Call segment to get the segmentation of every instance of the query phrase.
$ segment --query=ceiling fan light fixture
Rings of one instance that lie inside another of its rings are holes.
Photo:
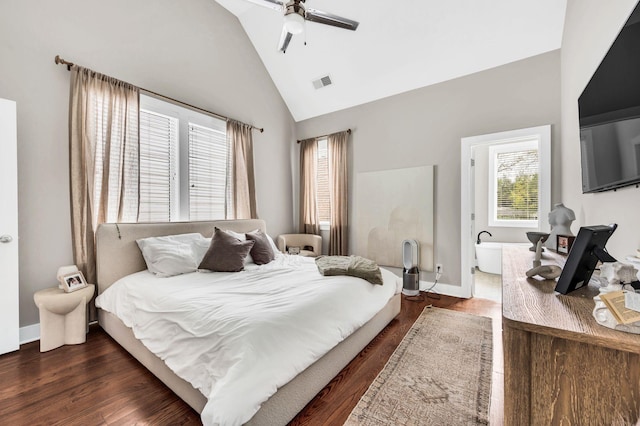
[[[304,28],[304,18],[296,12],[292,12],[285,15],[284,20],[284,25],[287,31],[292,34],[299,34],[303,32]]]

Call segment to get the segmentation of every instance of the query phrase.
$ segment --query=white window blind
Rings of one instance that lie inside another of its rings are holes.
[[[149,96],[141,95],[140,132],[141,145],[140,160],[140,209],[137,221],[176,221],[225,219],[225,211],[227,160],[226,122],[218,118]]]
[[[173,117],[146,110],[140,110],[140,149],[139,158],[140,182],[139,186],[140,200],[138,222],[165,222],[177,219],[177,155],[178,133],[178,119]]]
[[[189,123],[189,216],[190,220],[202,220],[225,219],[226,180],[227,168],[227,155],[228,149],[226,141],[226,132],[220,129],[216,129]]]
[[[324,138],[317,141],[317,174],[316,178],[317,192],[317,198],[318,220],[323,224],[329,225],[330,221],[330,215],[331,211],[329,185],[328,149],[327,144],[327,139]]]
[[[517,143],[494,147],[490,149],[492,192],[493,202],[490,206],[490,217],[496,226],[508,226],[511,221],[511,226],[532,227],[538,227],[539,209],[539,174],[540,168],[537,141],[526,141]]]

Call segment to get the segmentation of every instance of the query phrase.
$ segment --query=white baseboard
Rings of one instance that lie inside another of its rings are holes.
[[[33,342],[39,340],[40,340],[40,324],[36,323],[28,326],[22,327],[19,330],[19,343],[20,345]],[[90,321],[89,325],[97,324],[97,321]]]
[[[461,286],[457,286],[450,284],[439,282],[431,289],[434,283],[428,281],[424,281],[420,280],[420,290],[425,291],[429,289],[434,292],[444,295],[462,298],[470,298],[471,296],[465,292]]]
[[[40,323],[31,325],[19,328],[19,335],[20,345],[24,344],[39,340],[40,338]]]

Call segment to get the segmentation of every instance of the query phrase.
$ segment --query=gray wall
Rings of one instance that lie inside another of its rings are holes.
[[[552,183],[557,176],[559,127],[560,117],[560,52],[554,51],[548,53],[450,81],[416,90],[297,123],[297,132],[300,139],[349,128],[353,130],[350,145],[350,209],[353,213],[355,175],[360,172],[429,165],[435,165],[435,237],[435,262],[443,264],[445,272],[440,281],[460,286],[460,138],[547,124],[552,124]],[[559,191],[559,183],[552,188],[552,202]],[[351,224],[356,219],[351,215]]]
[[[291,151],[295,143],[294,122],[272,81],[236,17],[212,0],[193,0],[182,2],[167,0],[113,0],[108,2],[92,0],[45,1],[3,0],[0,16],[0,97],[17,101],[20,258],[20,325],[25,326],[38,322],[38,313],[33,301],[34,291],[55,285],[57,268],[72,263],[70,231],[68,157],[68,110],[69,74],[64,67],[53,64],[55,55],[139,86],[266,129],[263,135],[254,131],[258,214],[269,223],[269,233],[274,236],[293,229]]]
[[[562,197],[565,204],[576,212],[576,219],[573,228],[577,230],[579,226],[618,223],[619,227],[606,246],[612,255],[622,260],[628,255],[633,255],[640,246],[640,224],[638,220],[640,209],[640,190],[632,187],[596,194],[582,194],[579,136],[578,105],[577,100],[636,4],[638,0],[620,0],[613,2],[605,2],[598,0],[568,0],[561,54],[561,74],[562,172]]]

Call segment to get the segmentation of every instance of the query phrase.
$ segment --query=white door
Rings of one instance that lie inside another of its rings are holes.
[[[471,147],[471,156],[469,176],[469,183],[470,227],[469,232],[471,236],[468,246],[470,246],[472,251],[471,258],[470,273],[471,271],[470,288],[470,293],[471,297],[475,296],[475,244],[474,236],[476,233],[476,214],[475,209],[476,201],[476,173],[477,169],[475,163],[475,154],[474,147]]]
[[[16,102],[0,98],[0,325],[0,354],[14,351],[19,349],[19,295],[18,266],[18,220],[17,197],[17,144],[16,121]]]

